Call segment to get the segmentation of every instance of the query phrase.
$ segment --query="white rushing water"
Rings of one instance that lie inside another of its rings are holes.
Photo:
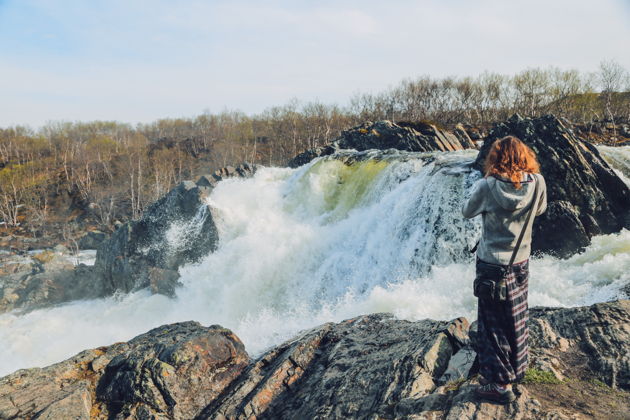
[[[161,324],[194,319],[204,325],[219,324],[234,330],[254,355],[304,329],[329,321],[338,321],[361,314],[392,311],[397,317],[416,320],[421,318],[450,319],[461,315],[475,319],[476,302],[470,290],[474,273],[471,255],[466,251],[479,237],[479,221],[465,221],[459,212],[470,188],[479,175],[466,168],[477,152],[468,151],[451,153],[417,154],[399,153],[387,154],[367,153],[372,157],[347,166],[339,160],[321,159],[298,169],[263,168],[251,179],[232,179],[219,183],[208,200],[221,237],[219,249],[198,264],[181,268],[183,286],[174,300],[142,291],[125,296],[79,302],[23,314],[9,313],[0,316],[0,376],[23,367],[44,366],[85,349],[129,339]],[[618,298],[620,287],[630,282],[630,231],[617,234],[596,237],[585,252],[562,261],[551,257],[534,258],[531,265],[530,305],[575,306]],[[187,227],[173,228],[169,241],[185,240]],[[620,162],[630,162],[626,154]]]
[[[598,146],[598,149],[604,158],[615,171],[619,177],[623,179],[626,183],[630,185],[630,146],[615,147],[609,146]]]

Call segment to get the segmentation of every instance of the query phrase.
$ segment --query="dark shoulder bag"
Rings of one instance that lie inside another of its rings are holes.
[[[507,285],[505,279],[506,275],[511,271],[525,232],[530,223],[531,217],[537,207],[538,199],[538,181],[536,180],[533,203],[532,203],[512,254],[508,266],[504,266],[486,263],[480,260],[477,261],[476,272],[476,277],[473,284],[473,292],[475,296],[481,299],[497,302],[503,302],[507,300]]]

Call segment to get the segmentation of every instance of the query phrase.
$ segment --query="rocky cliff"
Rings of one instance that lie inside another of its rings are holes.
[[[206,328],[192,322],[162,326],[125,343],[85,351],[65,361],[49,367],[21,370],[0,379],[0,419],[51,419],[55,418],[98,419],[300,419],[307,418],[334,419],[363,418],[388,419],[506,419],[625,418],[630,400],[630,327],[630,300],[577,308],[535,308],[531,314],[531,383],[518,386],[518,400],[506,406],[480,402],[472,396],[476,381],[474,358],[474,340],[470,340],[468,320],[461,318],[449,322],[426,320],[414,322],[398,320],[387,314],[365,315],[336,324],[331,323],[306,331],[251,361],[237,337],[230,331],[217,326]],[[535,380],[537,374],[547,379]]]

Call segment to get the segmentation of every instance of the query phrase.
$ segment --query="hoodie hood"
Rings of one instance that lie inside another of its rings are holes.
[[[521,183],[521,189],[516,189],[510,181],[501,180],[491,176],[490,177],[486,178],[492,195],[499,205],[506,210],[511,211],[517,210],[525,207],[531,203],[534,195],[536,180],[535,176],[531,176],[531,181]]]

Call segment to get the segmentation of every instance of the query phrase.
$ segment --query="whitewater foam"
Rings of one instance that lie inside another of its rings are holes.
[[[41,366],[63,359],[83,349],[125,340],[159,325],[193,319],[205,325],[220,324],[234,330],[254,355],[306,328],[367,313],[390,312],[403,319],[475,317],[476,302],[470,290],[474,271],[471,254],[467,250],[479,237],[479,221],[463,220],[460,210],[473,182],[480,176],[469,168],[476,152],[418,154],[393,152],[367,152],[348,162],[326,157],[297,169],[261,168],[252,179],[232,179],[220,182],[208,200],[221,239],[217,251],[196,264],[181,269],[183,287],[178,290],[175,300],[141,291],[124,296],[70,304],[23,314],[12,313],[0,315],[0,376],[22,367]],[[531,261],[530,303],[534,305],[573,306],[609,300],[620,296],[619,289],[630,281],[630,231],[596,237],[585,252],[562,261],[548,256]],[[168,238],[180,245],[191,226],[173,226]]]
[[[615,171],[619,177],[623,179],[626,184],[630,185],[630,146],[622,146],[618,147],[606,146],[598,146],[598,149],[604,158]]]

